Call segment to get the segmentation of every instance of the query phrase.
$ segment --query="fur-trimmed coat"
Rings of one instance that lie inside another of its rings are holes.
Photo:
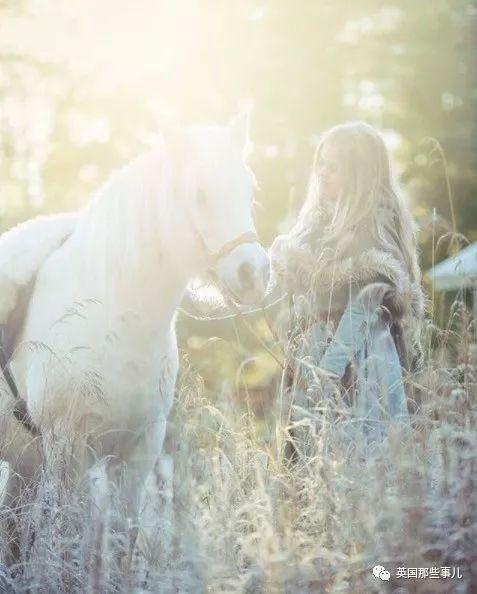
[[[409,370],[415,370],[421,365],[420,331],[423,314],[423,294],[419,280],[413,282],[403,260],[398,251],[380,245],[373,237],[370,229],[363,226],[344,238],[339,250],[327,245],[320,245],[319,241],[314,250],[308,243],[291,233],[277,237],[270,251],[272,270],[272,283],[280,285],[291,293],[301,296],[302,316],[310,315],[322,319],[327,316],[337,323],[342,313],[351,300],[366,286],[373,283],[385,283],[389,285],[389,291],[385,294],[382,305],[388,310],[398,331],[401,343],[398,349],[402,366]],[[307,303],[304,311],[302,303]]]

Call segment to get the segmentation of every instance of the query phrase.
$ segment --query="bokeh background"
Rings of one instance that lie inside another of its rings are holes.
[[[37,213],[72,210],[85,203],[105,178],[155,139],[165,122],[226,122],[240,110],[251,109],[251,163],[260,185],[257,227],[267,245],[280,230],[286,229],[304,198],[314,148],[323,130],[343,120],[363,119],[381,129],[392,152],[399,177],[420,226],[421,260],[424,269],[457,247],[437,238],[457,229],[471,240],[477,239],[477,69],[476,64],[477,2],[466,0],[355,0],[166,0],[0,0],[0,231]],[[201,370],[222,368],[222,376],[232,376],[245,356],[259,364],[248,365],[248,385],[263,385],[276,370],[270,356],[242,329],[243,348],[236,344],[226,349],[206,337],[220,332],[216,329],[188,329],[188,346]]]
[[[252,108],[252,164],[260,183],[263,212],[256,215],[264,241],[271,241],[281,220],[302,201],[314,146],[323,130],[345,119],[363,119],[383,129],[416,216],[422,223],[435,207],[438,216],[451,220],[442,166],[424,139],[435,136],[445,149],[453,191],[458,229],[477,239],[477,129],[477,71],[476,67],[477,3],[469,0],[361,0],[349,3],[342,0],[172,0],[15,0],[1,0],[0,7],[0,223],[3,228],[40,211],[70,210],[85,202],[103,179],[155,137],[165,117],[171,116],[185,124],[201,121],[225,122],[240,109]]]

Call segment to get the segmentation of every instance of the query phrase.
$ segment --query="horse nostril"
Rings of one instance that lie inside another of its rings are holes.
[[[238,278],[241,285],[244,289],[249,290],[253,288],[254,284],[254,272],[253,268],[251,264],[247,262],[240,264],[238,271]]]

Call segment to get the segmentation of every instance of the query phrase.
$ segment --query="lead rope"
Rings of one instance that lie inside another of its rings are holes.
[[[202,316],[194,314],[182,307],[178,307],[177,310],[178,311],[185,316],[196,321],[207,322],[232,320],[237,318],[256,314],[261,312],[265,314],[266,311],[274,307],[288,298],[286,294],[279,297],[272,302],[264,306],[251,309],[244,311],[239,310],[239,313],[231,313],[215,316]],[[217,283],[215,277],[213,282]],[[234,310],[238,308],[235,307]],[[227,305],[229,305],[227,301]]]
[[[227,289],[216,275],[215,271],[211,270],[210,269],[209,274],[213,275],[214,280],[217,284],[222,293],[223,296],[226,303],[235,313],[230,317],[237,317],[242,321],[247,329],[254,337],[257,341],[267,352],[272,357],[282,370],[285,370],[285,365],[269,347],[266,343],[255,331],[251,325],[246,319],[244,314],[230,296]],[[270,307],[284,298],[280,297],[278,300],[266,307]],[[265,306],[254,310],[263,312],[265,311]]]

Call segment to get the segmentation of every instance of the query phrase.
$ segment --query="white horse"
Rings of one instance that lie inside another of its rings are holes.
[[[142,487],[162,449],[168,414],[171,408],[178,366],[178,353],[174,325],[174,314],[190,279],[212,268],[220,281],[236,302],[251,303],[261,301],[266,289],[269,271],[268,255],[257,239],[252,218],[254,178],[244,159],[247,130],[247,116],[238,116],[227,127],[200,126],[182,130],[150,152],[143,155],[112,176],[84,211],[74,216],[54,217],[37,225],[42,236],[36,238],[39,247],[27,249],[15,266],[38,270],[21,332],[14,342],[10,368],[33,422],[40,429],[45,454],[59,453],[66,443],[74,443],[73,455],[67,460],[70,475],[80,479],[98,458],[106,457],[117,464],[109,464],[109,479],[116,480],[115,466],[122,466],[120,491],[126,499],[128,516],[136,520]],[[20,458],[17,451],[32,441],[28,433],[11,414],[12,397],[4,389],[0,409],[0,431],[12,437],[0,446],[0,458],[7,459],[19,474],[28,473],[35,459]],[[8,256],[19,244],[22,226],[9,243],[9,232],[0,240],[0,291],[5,319],[16,303],[13,266]],[[35,245],[35,220],[26,236],[30,247]]]

